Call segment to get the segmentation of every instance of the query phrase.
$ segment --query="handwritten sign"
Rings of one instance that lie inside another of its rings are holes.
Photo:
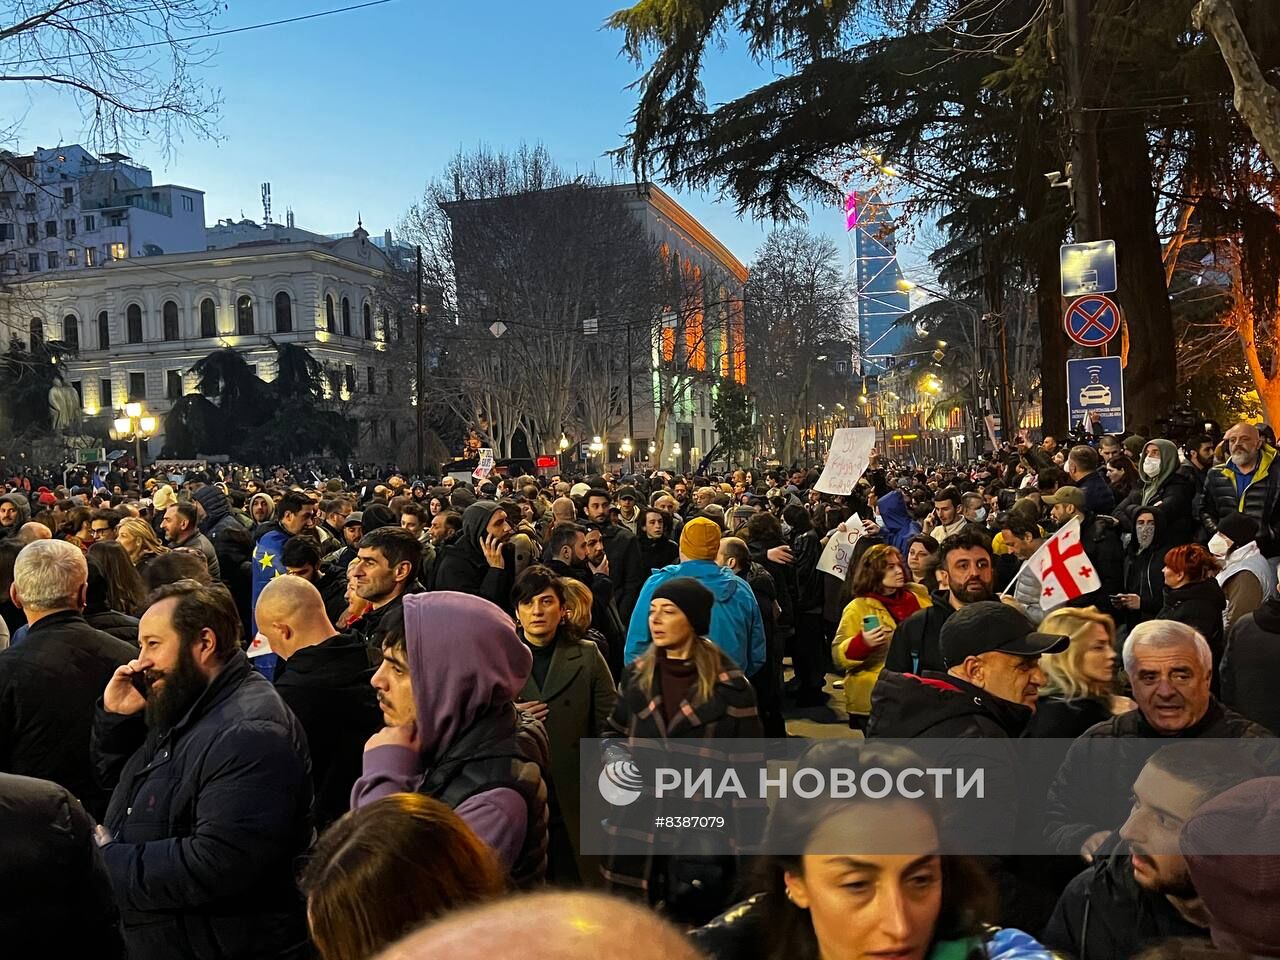
[[[473,472],[473,477],[477,479],[484,479],[488,477],[494,468],[495,460],[492,448],[481,448],[479,451],[480,462],[477,468]]]
[[[868,466],[870,455],[875,443],[875,429],[871,427],[836,428],[823,471],[815,487],[819,492],[837,495],[849,495]]]
[[[818,570],[832,575],[843,581],[846,577],[854,552],[853,547],[861,535],[855,531],[849,532],[837,530],[829,538],[817,565]]]

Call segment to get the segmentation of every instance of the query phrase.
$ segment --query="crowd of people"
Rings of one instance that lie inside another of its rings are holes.
[[[1269,678],[1280,663],[1280,473],[1273,436],[1240,422],[1220,437],[1103,436],[1071,445],[1021,440],[965,465],[888,461],[873,452],[864,476],[843,496],[818,492],[818,469],[538,477],[415,478],[394,470],[339,475],[215,466],[135,481],[117,472],[62,485],[29,469],[0,486],[0,928],[17,954],[151,958],[368,958],[530,953],[728,960],[1177,957],[1191,950],[1280,958],[1280,783],[1262,762],[1207,762],[1182,750],[1189,741],[1270,739],[1280,720]],[[909,767],[911,739],[1070,740],[1035,829],[1056,855],[971,857],[939,852],[952,814],[922,804],[859,798],[779,808],[742,842],[762,855],[707,856],[657,844],[651,856],[598,856],[584,848],[580,775],[583,744],[784,738],[794,717],[825,724],[888,769]],[[1063,603],[1044,588],[1041,561],[1061,530],[1075,531],[1093,588]],[[833,537],[849,544],[847,573],[822,560]],[[1224,835],[1254,856],[1215,856]]]

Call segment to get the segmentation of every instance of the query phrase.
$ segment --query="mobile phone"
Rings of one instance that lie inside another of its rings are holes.
[[[862,631],[864,635],[879,628],[881,624],[880,618],[874,614],[863,616],[862,625]]]
[[[148,697],[148,686],[143,672],[136,672],[131,675],[131,682],[135,690],[145,699]]]

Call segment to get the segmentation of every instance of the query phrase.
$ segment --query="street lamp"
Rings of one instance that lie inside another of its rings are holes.
[[[596,434],[589,445],[589,449],[593,456],[602,454],[604,447],[601,437]],[[601,460],[601,471],[604,472],[605,466],[604,460],[602,455]]]
[[[156,432],[157,422],[153,416],[145,415],[141,403],[131,402],[126,404],[124,412],[126,416],[114,418],[112,439],[134,442],[138,487],[140,491],[145,489],[143,469],[143,442],[151,437]]]
[[[676,469],[679,470],[681,465],[680,459],[682,452],[681,446],[679,442],[675,442],[672,447],[672,453],[675,463]]]
[[[562,430],[561,436],[558,442],[558,456],[557,454],[558,465],[561,476],[565,474],[565,469],[564,456],[570,445],[570,441]]]
[[[620,458],[626,458],[628,461],[628,471],[634,473],[634,463],[631,458],[633,447],[630,437],[624,437],[620,445]]]

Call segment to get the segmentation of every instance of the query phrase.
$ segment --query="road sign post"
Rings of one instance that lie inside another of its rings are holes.
[[[1093,348],[1103,348],[1116,334],[1120,329],[1121,315],[1118,305],[1110,298],[1099,294],[1094,294],[1080,297],[1070,303],[1064,314],[1064,329],[1070,339],[1078,345]]]
[[[1060,247],[1060,276],[1062,297],[1069,299],[1094,294],[1104,294],[1113,292],[1117,289],[1116,244],[1111,239],[1086,243],[1064,244]]]
[[[1098,357],[1067,360],[1066,365],[1069,423],[1072,428],[1083,426],[1088,430],[1090,414],[1099,414],[1102,429],[1109,434],[1123,433],[1125,426],[1124,391],[1121,357]]]

